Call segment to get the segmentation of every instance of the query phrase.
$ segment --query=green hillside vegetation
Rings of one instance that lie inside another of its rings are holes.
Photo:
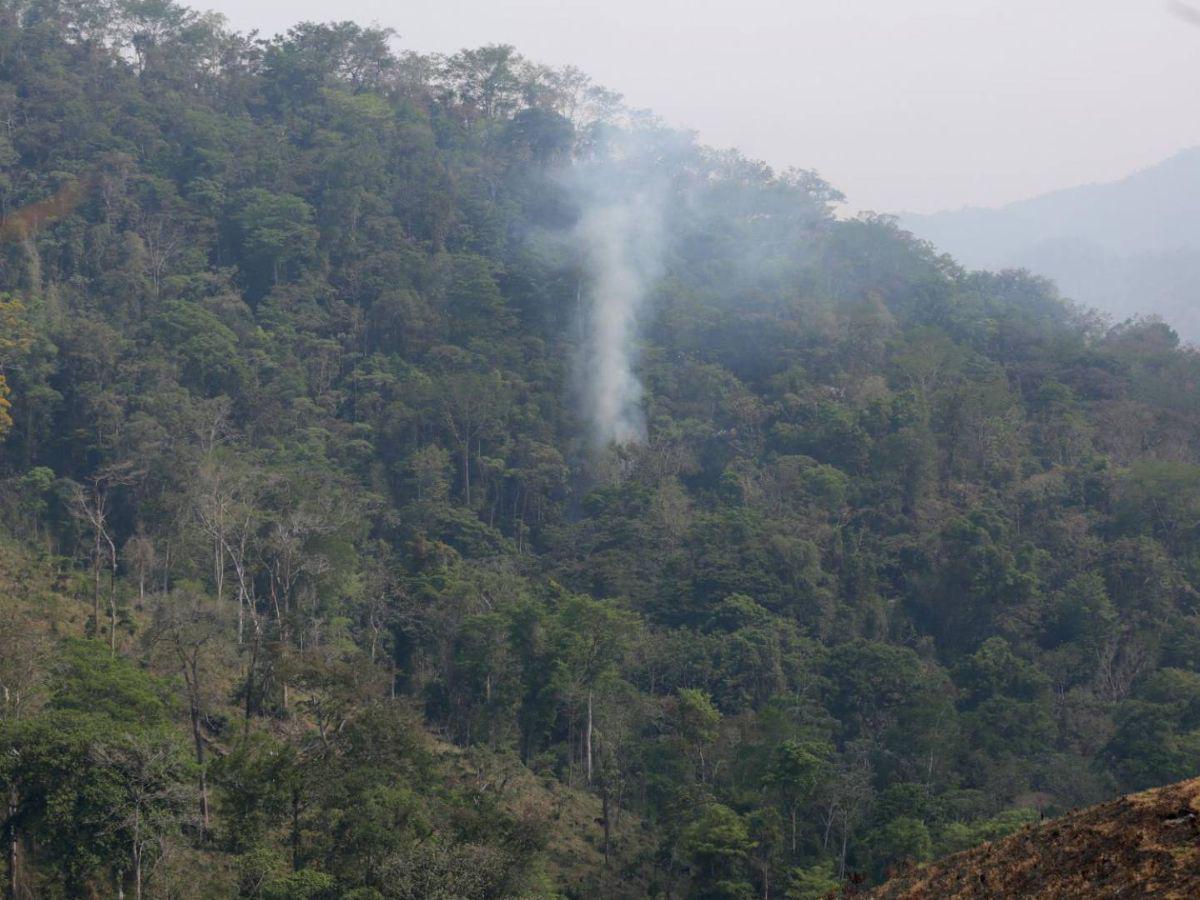
[[[1034,818],[1194,774],[1200,761],[1200,359],[1158,321],[1107,327],[1028,274],[968,272],[883,217],[835,218],[836,191],[811,172],[780,172],[668,130],[573,70],[546,69],[502,46],[424,57],[381,30],[307,23],[273,39],[230,33],[219,20],[158,0],[0,0],[0,772],[7,889],[12,897],[488,898],[625,896],[806,898],[1015,831]],[[595,450],[579,402],[580,306],[589,278],[573,229],[581,213],[565,172],[635,139],[662,186],[665,251],[637,347],[648,429],[644,443]]]

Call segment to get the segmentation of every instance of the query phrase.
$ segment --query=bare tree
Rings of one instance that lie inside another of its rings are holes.
[[[118,550],[110,527],[111,493],[114,488],[133,483],[137,478],[128,462],[108,466],[92,476],[90,485],[75,485],[72,498],[74,514],[89,525],[92,535],[93,607],[92,625],[94,637],[100,637],[100,606],[102,571],[106,566],[109,572],[110,650],[115,656],[117,614],[116,581],[118,570]]]
[[[16,602],[0,600],[0,724],[18,719],[31,710],[36,712],[46,677],[45,659],[48,648],[46,639],[33,625],[27,613]],[[8,785],[5,821],[5,837],[8,883],[7,897],[20,897],[21,841],[18,826],[18,814],[21,799],[18,783],[14,780]]]
[[[263,542],[262,551],[268,577],[269,598],[278,634],[280,651],[286,654],[289,646],[299,636],[299,646],[304,647],[305,629],[296,627],[295,613],[307,606],[315,621],[319,597],[317,582],[331,567],[331,560],[318,549],[317,540],[334,532],[347,521],[350,512],[340,504],[340,494],[329,485],[301,485],[284,484],[283,510],[274,516]],[[289,691],[285,677],[282,684],[283,708],[287,709]],[[292,493],[303,496],[303,500],[285,496]]]
[[[157,562],[157,556],[153,540],[149,537],[139,528],[137,534],[125,542],[122,552],[126,565],[135,571],[138,579],[139,599],[139,604],[144,604],[145,600],[147,581]]]
[[[161,294],[162,284],[171,265],[187,245],[188,236],[175,217],[163,212],[147,213],[143,212],[137,217],[136,230],[146,251],[146,266],[154,297],[158,298]]]
[[[129,861],[132,871],[134,897],[139,900],[143,897],[147,863],[153,864],[163,856],[168,837],[179,823],[187,799],[179,778],[180,768],[176,749],[170,742],[159,739],[126,737],[122,740],[109,744],[97,744],[90,749],[93,760],[116,774],[122,789],[121,801],[111,808],[111,829],[124,833],[129,842]],[[122,874],[117,875],[117,895],[124,897],[124,887]]]
[[[258,521],[258,511],[253,502],[243,501],[237,508],[232,518],[231,527],[224,539],[224,549],[237,581],[237,641],[239,645],[244,644],[245,616],[249,614],[256,633],[261,633],[252,573],[250,569],[252,544]]]
[[[224,601],[224,582],[227,568],[226,561],[227,538],[234,514],[233,508],[236,502],[234,481],[225,465],[220,460],[209,457],[201,463],[196,474],[192,504],[192,511],[201,529],[209,539],[212,552],[213,577],[218,605]]]
[[[219,634],[224,627],[219,608],[214,608],[209,600],[198,592],[177,590],[162,598],[155,611],[153,626],[148,634],[149,646],[165,657],[164,663],[176,669],[182,676],[186,690],[195,756],[199,772],[199,807],[202,833],[207,835],[209,828],[209,804],[203,726],[208,697],[208,672],[213,654],[220,650]]]

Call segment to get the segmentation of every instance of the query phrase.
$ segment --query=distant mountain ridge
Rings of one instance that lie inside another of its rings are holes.
[[[1116,181],[1064,189],[994,209],[972,208],[924,215],[902,214],[903,226],[973,269],[1025,268],[1055,280],[1064,295],[1119,319],[1137,315],[1159,314],[1188,340],[1200,340],[1200,173],[1200,146],[1182,151],[1160,163]]]

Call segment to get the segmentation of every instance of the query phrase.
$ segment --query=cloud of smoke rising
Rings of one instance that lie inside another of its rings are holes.
[[[573,235],[582,265],[580,325],[583,330],[577,368],[579,393],[594,450],[640,442],[646,438],[645,392],[636,372],[644,314],[665,269],[668,252],[686,231],[685,224],[696,217],[693,206],[710,174],[711,166],[692,133],[671,128],[635,112],[622,125],[606,125],[588,132],[582,152],[560,177],[577,215]]]
[[[575,231],[582,245],[587,273],[583,389],[593,443],[600,447],[640,442],[645,436],[645,421],[642,407],[643,389],[635,371],[640,313],[651,285],[661,266],[661,225],[660,204],[652,192],[642,189],[622,195],[621,190],[595,195],[585,209]]]

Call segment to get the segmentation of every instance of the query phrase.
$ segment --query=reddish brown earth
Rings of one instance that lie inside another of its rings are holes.
[[[945,898],[1097,898],[1200,898],[1200,778],[1116,799],[1028,828],[1008,837],[902,873],[865,895],[880,900],[929,900]]]

